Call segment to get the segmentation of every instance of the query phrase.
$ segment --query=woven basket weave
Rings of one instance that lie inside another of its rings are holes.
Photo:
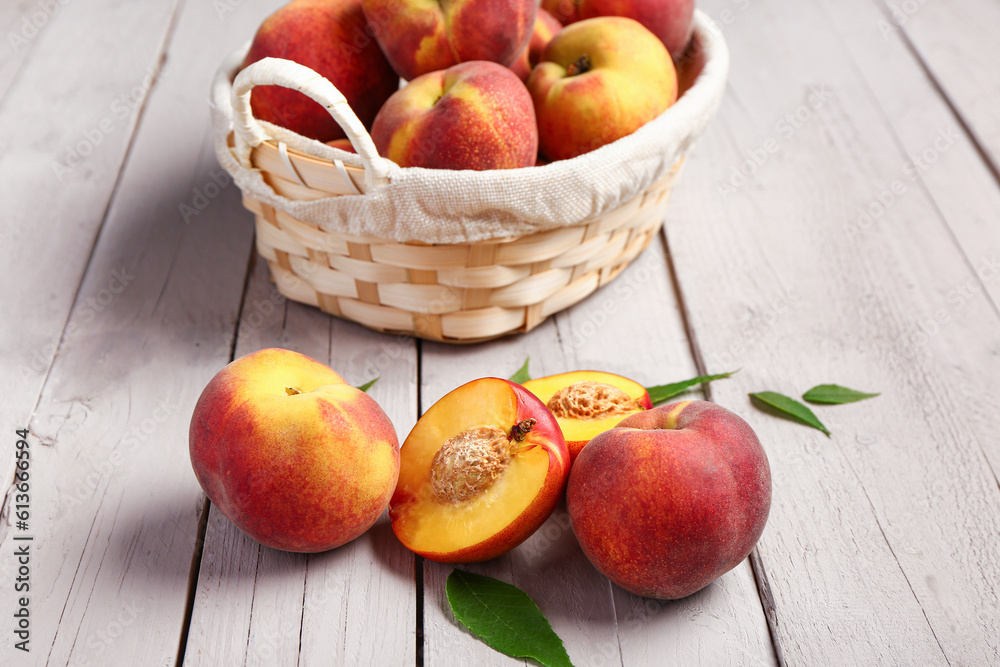
[[[615,277],[651,243],[662,226],[669,197],[684,158],[642,193],[609,212],[551,230],[461,244],[429,244],[350,235],[299,220],[244,191],[244,206],[255,215],[257,250],[268,261],[273,281],[284,296],[382,332],[403,333],[437,341],[474,342],[533,329],[551,315],[578,302]],[[226,140],[244,167],[258,170],[275,194],[296,202],[364,193],[388,183],[388,173],[368,134],[334,86],[311,71],[288,61],[265,59],[241,71],[232,85],[234,131]],[[249,112],[249,97],[252,86],[275,84],[298,89],[319,101],[344,128],[365,168],[310,156],[269,138]]]

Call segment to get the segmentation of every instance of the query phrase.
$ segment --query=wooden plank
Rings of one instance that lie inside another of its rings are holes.
[[[5,139],[17,148],[3,152],[2,191],[15,225],[16,251],[5,244],[4,255],[14,255],[4,271],[22,271],[23,303],[30,304],[24,341],[5,339],[13,352],[26,357],[57,336],[85,263],[88,269],[30,426],[35,436],[32,465],[35,550],[32,561],[32,658],[57,664],[175,664],[187,603],[187,590],[203,501],[188,460],[186,443],[190,411],[205,382],[228,359],[253,233],[235,188],[217,187],[198,217],[186,224],[178,208],[212,183],[219,172],[209,143],[205,100],[214,64],[224,56],[226,35],[246,35],[254,21],[220,23],[210,6],[188,3],[166,69],[149,101],[120,181],[116,175],[136,117],[107,135],[100,147],[56,188],[52,164],[61,149],[106,115],[127,81],[160,61],[163,34],[172,17],[173,3],[126,5],[115,3],[66,4],[48,30],[57,50],[30,60],[3,107]],[[13,400],[4,388],[5,419],[16,418],[24,399]],[[10,572],[14,550],[7,534],[0,564]],[[89,263],[90,247],[108,207],[107,217]],[[29,381],[22,379],[19,389],[34,401]],[[3,647],[5,662],[14,652],[9,642]],[[104,56],[111,47],[117,56],[110,62]]]
[[[210,509],[184,663],[188,665],[255,664],[296,665],[309,556],[287,553],[263,547],[240,531],[214,507]],[[235,356],[239,357],[264,347],[285,346],[293,339],[296,350],[326,362],[329,352],[330,321],[318,311],[292,307],[268,280],[266,262],[255,260],[255,269],[242,307]]]
[[[876,17],[861,12],[862,3],[816,4],[770,0],[745,7],[725,32],[733,53],[754,53],[753,58],[734,58],[730,93],[712,130],[699,145],[700,159],[672,203],[679,218],[668,234],[697,340],[707,359],[728,356],[745,370],[714,390],[719,403],[748,413],[769,454],[775,478],[775,503],[759,548],[777,603],[777,639],[789,664],[992,664],[999,658],[994,618],[1000,571],[991,555],[1000,547],[994,519],[1000,512],[996,448],[997,316],[981,288],[961,297],[981,258],[961,251],[954,238],[971,232],[942,188],[909,187],[862,236],[844,229],[901,170],[914,143],[900,143],[890,133],[904,104],[938,106],[941,101],[912,83],[919,66],[898,49],[877,60],[871,32],[856,29]],[[771,389],[794,395],[824,381],[885,393],[873,401],[816,410],[834,432],[832,438],[751,410],[745,392]],[[955,148],[947,153],[959,178],[983,179],[984,164]],[[916,114],[901,125],[909,142],[932,143],[939,129]],[[965,204],[986,220],[996,220],[992,191]],[[996,248],[998,227],[977,230],[984,248]],[[730,178],[742,168],[753,174],[734,187]],[[728,2],[709,2],[709,13],[718,14]]]
[[[63,7],[58,0],[9,0],[0,6],[0,36],[4,37],[1,48],[4,55],[0,60],[0,102],[5,94],[24,62],[44,33],[46,28]]]
[[[962,106],[957,110],[963,117],[955,117],[956,108],[939,94],[956,78],[951,71],[941,70],[942,79],[930,81],[925,70],[910,65],[913,57],[902,31],[887,31],[875,7],[865,0],[850,0],[846,2],[827,2],[827,13],[844,35],[857,33],[858,39],[844,39],[845,48],[857,62],[866,64],[859,71],[883,113],[882,124],[906,154],[889,178],[881,174],[872,180],[872,196],[843,227],[845,233],[862,239],[870,228],[882,224],[883,200],[890,206],[920,190],[926,191],[974,270],[984,275],[976,279],[976,290],[988,294],[993,304],[1000,303],[1000,281],[990,280],[990,274],[1000,271],[1000,266],[990,269],[1000,258],[1000,240],[996,228],[1000,199],[995,169],[980,163],[983,157],[976,130],[971,138],[961,123],[969,121]],[[982,53],[994,48],[1000,63],[1000,51],[993,36],[979,48],[966,32],[945,22],[935,28],[944,31],[953,47]],[[994,76],[994,85],[980,88],[981,99],[1000,99],[1000,89]],[[986,61],[972,61],[961,71],[977,73]],[[985,39],[986,31],[978,30],[984,19],[976,18],[979,39]],[[960,21],[965,13],[957,10],[949,21]],[[861,16],[867,29],[859,31],[857,25]],[[913,15],[914,20],[925,15],[921,12]],[[995,149],[1000,150],[999,132]],[[991,10],[1000,17],[995,4]]]
[[[210,514],[184,664],[190,665],[251,664],[413,664],[415,660],[416,597],[414,583],[414,557],[394,538],[386,515],[362,537],[333,551],[311,555],[286,553],[261,546],[243,534],[213,507]],[[266,262],[258,259],[244,303],[236,352],[237,357],[263,347],[276,346],[293,349],[329,364],[355,386],[375,377],[381,379],[368,391],[388,413],[402,439],[416,421],[416,356],[414,340],[375,334],[349,322],[333,319],[314,308],[286,301],[268,278]]]
[[[637,597],[614,586],[587,562],[570,528],[564,505],[560,506],[549,520],[521,546],[493,561],[462,567],[510,582],[524,589],[539,605],[565,643],[574,664],[613,665],[664,664],[664,656],[676,656],[678,664],[775,664],[753,577],[746,563],[697,595],[680,602],[663,602]],[[674,298],[661,245],[656,243],[610,285],[526,335],[467,348],[424,344],[422,370],[422,409],[465,381],[489,375],[510,376],[529,354],[534,378],[569,370],[590,369],[613,371],[650,385],[692,377],[695,369]],[[452,567],[427,561],[424,570],[425,665],[487,664],[521,664],[497,653],[459,627],[449,609],[443,587]]]
[[[882,0],[888,12],[879,23],[880,32],[889,39],[898,38],[904,34],[990,161],[994,177],[1000,169],[1000,119],[995,111],[1000,99],[1000,83],[997,76],[997,64],[1000,60],[1000,44],[996,38],[996,26],[1000,24],[1000,6],[988,0],[943,0],[932,2],[924,0]]]
[[[775,511],[762,543],[762,557],[777,594],[778,635],[790,664],[992,664],[1000,660],[992,631],[998,580],[996,526],[997,183],[897,34],[882,37],[876,7],[861,0],[815,6],[718,0],[705,9],[736,21],[724,27],[735,53],[733,85],[722,116],[691,158],[672,206],[678,224],[670,228],[699,343],[709,371],[744,365],[743,373],[716,387],[716,399],[749,417],[765,441],[776,473]],[[131,37],[115,45],[127,58],[81,98],[93,75],[85,62],[68,65],[76,79],[55,71],[75,48],[109,42],[108,6],[60,19],[69,2],[32,43],[30,55],[0,61],[0,197],[13,212],[0,223],[9,311],[24,326],[0,332],[5,364],[10,359],[28,371],[0,392],[8,434],[29,421],[36,434],[33,495],[38,559],[33,561],[35,660],[87,664],[174,664],[202,504],[186,463],[186,419],[201,386],[228,359],[250,236],[232,187],[184,227],[178,211],[219,174],[208,146],[203,98],[228,36],[250,35],[264,4],[188,7],[92,261],[90,259],[140,108],[103,140],[65,189],[46,180],[62,148],[97,128],[118,95],[142,84],[144,66],[155,61],[173,4],[124,11]],[[414,663],[413,561],[383,522],[358,543],[309,558],[259,548],[214,512],[209,517],[187,660],[204,663]],[[475,567],[523,587],[543,606],[578,664],[773,663],[757,599],[746,564],[702,593],[674,604],[637,599],[603,581],[581,557],[562,509],[527,543],[503,559]],[[669,377],[639,377],[649,384],[694,373],[673,305],[657,296],[654,308],[637,291],[670,294],[664,279],[636,291],[610,314],[601,298],[619,282],[532,334],[472,348],[425,346],[424,405],[461,382],[497,369],[510,374],[531,349],[536,376],[615,358],[638,377],[666,360]],[[272,311],[261,262],[244,300],[237,353],[279,343],[323,357],[358,383],[370,365],[390,367],[374,391],[405,437],[416,403],[412,343],[368,333],[293,304]],[[773,388],[794,394],[821,380],[885,391],[873,402],[817,410],[835,431],[832,440],[752,411],[745,391]],[[454,625],[442,588],[449,569],[428,562],[423,572],[428,664],[512,664]],[[986,145],[989,118],[975,116],[991,81],[966,81],[923,52],[915,32],[909,35],[974,135]],[[7,520],[0,526],[0,572],[8,582],[15,565]],[[733,168],[763,160],[734,192],[719,192]],[[962,54],[984,38],[970,25],[946,55]],[[63,114],[77,106],[90,119],[67,126]],[[40,121],[40,90],[59,108]],[[76,305],[55,363],[50,367],[71,306]],[[934,149],[926,169],[916,165],[925,150]],[[32,10],[23,0],[0,12]]]
[[[7,25],[0,61],[0,197],[4,210],[0,220],[0,284],[7,286],[8,299],[5,316],[12,325],[0,328],[0,347],[8,380],[0,385],[0,433],[26,427],[61,339],[66,323],[146,96],[159,71],[160,59],[177,0],[159,0],[144,5],[124,7],[114,0],[99,0],[88,3],[66,3],[46,13],[34,2],[5,3],[0,12],[0,27]],[[46,16],[37,18],[41,27],[24,49],[15,52],[9,36],[25,17],[30,21],[37,10]],[[0,472],[6,488],[13,475],[13,441],[0,441]],[[105,307],[97,301],[85,305],[93,318]],[[106,57],[111,49],[115,55],[109,64]],[[110,284],[111,274],[101,280]]]

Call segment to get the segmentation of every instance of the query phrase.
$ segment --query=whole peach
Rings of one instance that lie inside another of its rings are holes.
[[[399,448],[396,433],[387,416],[370,396],[346,383],[334,370],[299,353],[280,349],[264,349],[237,359],[221,370],[207,385],[194,408],[189,435],[190,456],[196,477],[211,502],[238,527],[264,545],[288,551],[317,552],[337,547],[363,534],[385,511],[399,475]]]
[[[345,97],[354,112],[365,126],[369,126],[382,104],[398,87],[398,77],[372,37],[368,35],[361,0],[293,0],[268,17],[259,27],[242,67],[267,57],[288,59],[310,68],[330,80]],[[258,86],[251,93],[251,106],[255,117],[289,129],[304,136],[324,142],[345,136],[344,132],[323,107],[302,93],[280,86]]]
[[[364,0],[364,10],[372,29],[383,51],[401,77],[409,80],[426,73],[447,68],[462,62],[485,60],[510,65],[528,41],[535,19],[538,0],[445,0],[430,2],[426,0]]]
[[[538,139],[534,112],[530,96],[524,85],[510,69],[492,62],[472,61],[420,76],[393,95],[381,109],[373,124],[371,136],[380,154],[405,167],[485,170],[533,166],[537,157]]]
[[[581,0],[541,0],[541,9],[545,10],[551,14],[564,25],[568,25],[581,19],[580,10],[580,4]]]
[[[751,427],[737,415],[711,402],[685,400],[634,414],[621,421],[617,427],[594,438],[581,451],[573,465],[567,488],[567,506],[573,528],[583,551],[599,571],[626,590],[649,598],[676,599],[696,592],[739,564],[750,553],[763,531],[770,509],[771,481],[767,457]]]
[[[663,44],[643,26],[630,18],[603,17],[576,22],[558,32],[545,49],[541,60],[532,71],[528,83],[537,117],[541,153],[552,160],[571,158],[595,149],[630,134],[668,108],[677,98],[677,79],[673,63]]]
[[[543,9],[539,9],[529,42],[509,67],[524,81],[527,82],[532,68],[539,61],[544,50],[549,42],[562,28],[560,22],[548,12]]]
[[[562,23],[567,25],[579,20],[604,16],[620,16],[634,19],[641,23],[662,41],[675,61],[681,56],[690,41],[693,29],[694,0],[542,0],[542,7],[556,16]]]

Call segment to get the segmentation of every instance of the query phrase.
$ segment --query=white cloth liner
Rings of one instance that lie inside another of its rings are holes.
[[[706,64],[694,85],[669,109],[631,135],[583,155],[538,167],[486,171],[403,168],[390,162],[389,183],[365,194],[336,196],[312,201],[294,201],[278,195],[265,183],[259,171],[241,167],[225,141],[233,128],[233,112],[230,100],[231,82],[244,58],[245,48],[229,57],[216,74],[211,95],[215,149],[219,161],[246,195],[284,211],[296,219],[344,234],[375,237],[400,242],[415,241],[442,244],[464,243],[535,233],[576,223],[612,210],[636,196],[663,176],[688,150],[705,129],[722,101],[730,58],[720,31],[703,12],[695,11],[695,32],[701,42]],[[296,151],[354,166],[362,166],[357,155],[331,147],[262,121],[266,133]]]

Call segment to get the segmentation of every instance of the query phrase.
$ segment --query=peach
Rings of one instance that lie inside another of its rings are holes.
[[[588,442],[597,435],[614,427],[627,416],[653,407],[650,398],[644,386],[622,376],[598,371],[576,371],[529,380],[522,385],[543,402],[555,416],[566,441],[572,462]]]
[[[425,557],[440,562],[475,562],[494,558],[517,546],[535,531],[553,511],[562,496],[569,469],[569,455],[557,423],[544,404],[519,385],[499,378],[484,378],[467,383],[447,394],[424,413],[401,446],[400,476],[389,509],[393,531],[407,548]]]
[[[420,76],[393,95],[381,109],[373,124],[371,136],[380,154],[404,167],[416,167],[481,170],[525,167],[534,165],[537,156],[538,138],[532,101],[524,85],[510,69],[492,62],[472,61]]]
[[[310,68],[331,81],[346,98],[352,109],[365,126],[369,127],[379,108],[398,87],[399,79],[374,40],[365,33],[367,28],[360,0],[293,0],[268,17],[259,27],[242,67],[267,57],[288,59]],[[304,136],[324,142],[345,136],[344,132],[323,107],[302,93],[280,86],[257,86],[251,93],[251,108],[257,118],[286,128]]]
[[[603,17],[576,22],[562,29],[548,44],[541,59],[532,71],[528,83],[537,116],[540,150],[550,160],[567,159],[593,150],[630,134],[666,110],[677,98],[677,79],[674,65],[665,47],[653,34],[631,18]]]
[[[398,74],[408,80],[433,71],[445,69],[462,62],[481,60],[493,61],[505,66],[512,62],[528,41],[537,12],[537,0],[449,0],[430,2],[426,0],[364,0],[364,9],[381,48]]]
[[[280,349],[264,349],[237,359],[221,370],[207,385],[194,408],[189,435],[190,456],[195,475],[211,502],[234,524],[262,544],[287,551],[320,552],[339,546],[363,534],[383,514],[395,486],[399,468],[399,445],[393,425],[377,403],[365,393],[349,385],[332,369],[299,353]]]
[[[356,150],[348,138],[340,138],[326,142],[325,142],[328,146],[356,154]]]
[[[573,466],[567,488],[567,507],[573,529],[585,554],[599,571],[623,588],[635,594],[663,599],[677,599],[698,591],[740,563],[749,554],[764,530],[771,502],[771,481],[767,457],[753,429],[738,415],[707,401],[683,401],[636,413],[624,419],[617,427],[595,437],[580,453]]]
[[[693,28],[694,0],[542,0],[542,7],[552,13],[564,24],[569,24],[579,20],[604,16],[620,16],[634,19],[642,24],[661,40],[675,61],[681,56],[691,39]]]
[[[551,14],[543,9],[539,9],[534,25],[529,42],[509,67],[522,81],[527,82],[533,67],[539,60],[545,48],[554,35],[562,29],[561,23]]]
[[[580,7],[580,0],[542,0],[540,7],[552,15],[563,25],[568,25],[577,21],[581,20]]]

